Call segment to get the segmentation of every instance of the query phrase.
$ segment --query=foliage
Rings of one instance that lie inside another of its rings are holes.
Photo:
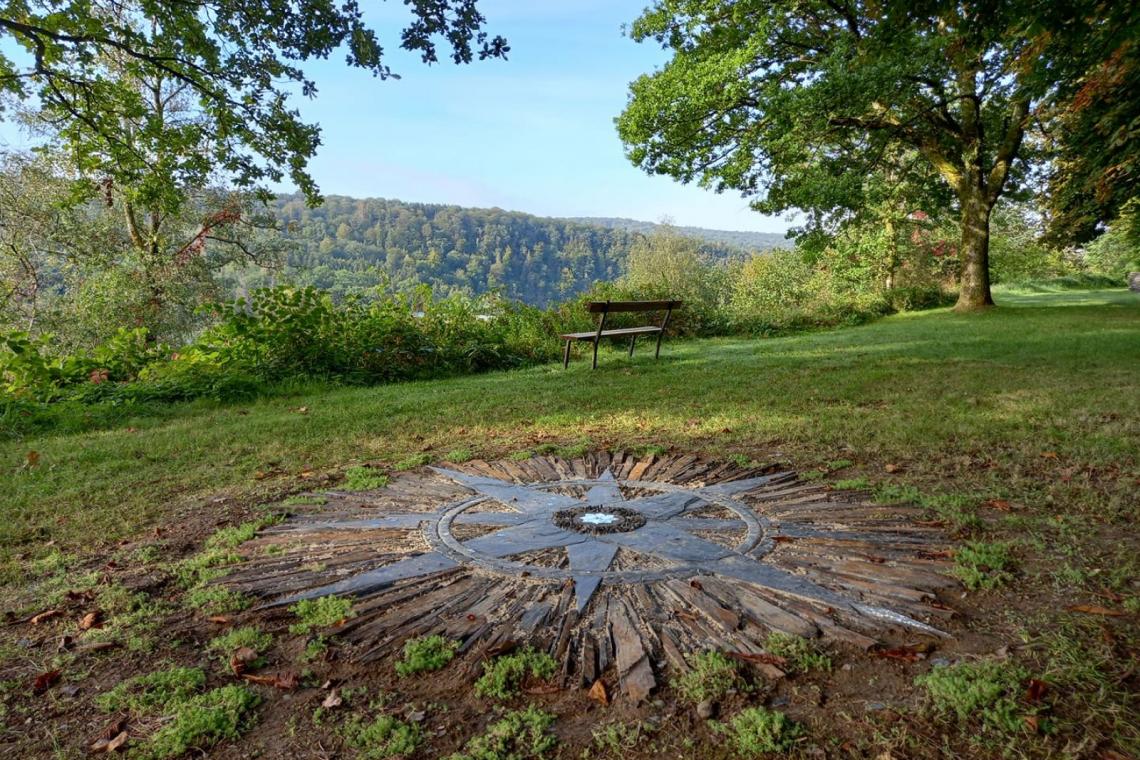
[[[718,651],[709,651],[695,654],[687,658],[691,669],[673,681],[673,685],[684,700],[696,704],[705,701],[718,701],[732,692],[746,690],[747,686],[741,675],[737,663]]]
[[[231,630],[226,633],[212,639],[207,645],[207,649],[218,654],[224,664],[228,664],[230,658],[238,649],[247,648],[260,655],[272,647],[274,637],[253,626],[243,626]]]
[[[156,204],[169,212],[182,201],[180,186],[205,187],[217,171],[230,176],[239,187],[284,180],[285,174],[312,198],[317,190],[305,167],[319,144],[319,128],[302,122],[289,100],[299,93],[311,97],[316,87],[300,67],[306,61],[325,58],[344,45],[347,63],[383,79],[391,76],[375,31],[365,23],[359,3],[318,0],[303,5],[253,5],[235,0],[215,0],[187,5],[130,2],[114,13],[80,0],[61,2],[34,0],[9,7],[0,17],[0,35],[31,55],[12,58],[8,45],[0,56],[0,93],[38,101],[48,113],[60,116],[61,137],[80,167],[102,172],[117,185],[134,186],[149,156],[178,156],[149,176],[147,185],[133,187],[146,208]],[[401,48],[420,53],[426,63],[437,61],[439,37],[446,41],[455,63],[505,55],[509,47],[501,37],[488,38],[474,0],[429,0],[415,3],[401,37]],[[166,122],[137,82],[164,82],[196,107],[203,117],[176,126]],[[205,146],[202,151],[178,150],[189,145]]]
[[[419,725],[401,721],[389,715],[382,715],[370,722],[365,722],[357,716],[352,717],[343,730],[347,743],[360,752],[359,757],[371,760],[384,760],[388,758],[405,757],[411,756],[423,740],[422,730]]]
[[[501,719],[490,725],[484,733],[469,740],[461,751],[448,756],[447,760],[539,760],[545,757],[557,747],[558,739],[547,731],[554,721],[554,716],[544,712],[530,704],[525,710],[508,712]]]
[[[205,672],[197,668],[175,667],[164,671],[157,671],[125,680],[110,690],[96,697],[94,702],[98,708],[106,712],[128,712],[138,715],[167,711],[175,704],[184,702],[204,687],[206,680]]]
[[[804,673],[817,670],[822,671],[831,671],[832,661],[817,641],[796,635],[776,632],[769,635],[765,644],[765,649],[768,653],[785,659],[787,669],[796,673]]]
[[[1024,669],[1010,661],[982,660],[935,668],[916,679],[916,683],[925,688],[937,713],[956,719],[960,723],[978,720],[983,728],[1012,733],[1021,732],[1025,727],[1023,717],[1028,712],[1017,703],[1022,683],[1028,675]]]
[[[973,541],[957,548],[954,553],[955,566],[953,572],[969,590],[992,589],[1008,583],[1013,577],[1010,571],[1014,563],[1010,551],[1010,545],[1006,543],[990,543]]]
[[[630,101],[617,123],[631,161],[644,170],[721,190],[738,189],[760,211],[777,212],[797,207],[813,215],[844,214],[879,203],[876,192],[892,170],[926,196],[927,175],[938,174],[956,198],[961,218],[959,308],[975,309],[992,303],[989,287],[988,222],[992,205],[1022,179],[1023,137],[1059,77],[1078,78],[1084,70],[1052,67],[1063,51],[1051,28],[1045,28],[1033,4],[1008,3],[966,17],[953,5],[896,6],[809,2],[731,3],[726,0],[657,0],[632,24],[631,35],[637,41],[655,40],[672,56],[664,66],[632,82]],[[907,154],[921,156],[920,169],[907,170]]]
[[[314,599],[303,599],[288,609],[301,620],[289,627],[290,633],[297,634],[307,634],[315,629],[336,625],[347,619],[355,616],[350,598],[331,596],[325,596]]]
[[[717,731],[727,735],[740,757],[757,757],[768,754],[785,753],[792,749],[796,741],[804,732],[802,726],[794,722],[783,713],[757,706],[746,708],[734,716],[727,725],[717,723],[714,727]]]
[[[204,585],[190,589],[185,596],[185,605],[198,610],[207,615],[221,615],[240,611],[246,609],[251,605],[252,601],[248,596],[220,585]]]
[[[484,674],[475,682],[475,693],[480,696],[490,697],[501,700],[506,700],[515,696],[526,677],[541,680],[551,679],[557,671],[557,662],[549,655],[528,647],[496,658],[492,661],[484,663]]]
[[[160,728],[132,755],[149,760],[163,760],[180,756],[193,749],[206,750],[222,741],[236,739],[252,722],[252,711],[261,701],[260,697],[243,685],[229,685],[194,696],[175,706],[171,720]]]
[[[402,677],[418,673],[438,670],[444,667],[454,658],[459,642],[439,635],[432,635],[410,639],[404,644],[403,658],[395,664],[395,671]]]
[[[1085,260],[1089,270],[1106,275],[1121,283],[1130,272],[1140,271],[1140,197],[1124,205],[1117,220],[1101,235],[1085,247]]]
[[[346,469],[345,474],[345,479],[342,485],[344,489],[351,491],[360,491],[377,489],[385,487],[389,481],[389,477],[375,468],[364,466],[354,466]]]

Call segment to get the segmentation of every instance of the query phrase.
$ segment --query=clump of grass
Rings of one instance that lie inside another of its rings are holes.
[[[345,597],[325,596],[320,598],[302,600],[289,609],[301,620],[289,627],[289,632],[298,635],[305,635],[316,629],[332,626],[354,616],[351,600]]]
[[[672,683],[684,700],[697,705],[704,701],[715,701],[723,698],[733,691],[742,691],[748,688],[740,673],[737,663],[716,650],[693,655],[688,658],[691,669]]]
[[[795,673],[805,673],[816,670],[829,672],[832,667],[832,660],[822,649],[817,641],[799,636],[782,633],[772,633],[767,638],[765,648],[768,653],[785,659],[788,670]]]
[[[239,525],[220,529],[210,536],[205,543],[206,550],[218,550],[233,549],[254,538],[258,530],[279,521],[275,518],[268,517],[263,520],[247,522]]]
[[[593,750],[597,753],[603,753],[609,757],[624,757],[625,753],[637,747],[657,730],[654,725],[640,721],[628,722],[614,721],[593,729],[591,733]]]
[[[652,455],[657,456],[662,456],[668,451],[668,447],[657,444],[648,444],[634,448],[634,453],[639,456],[644,457]]]
[[[405,757],[412,755],[423,741],[422,730],[418,725],[401,721],[389,715],[382,715],[367,723],[358,716],[353,716],[342,730],[347,743],[359,752],[359,757],[371,760],[384,760],[388,758]]]
[[[96,697],[94,702],[98,708],[107,712],[129,712],[136,715],[145,715],[154,712],[162,712],[179,703],[184,702],[202,689],[206,681],[205,673],[200,668],[173,667],[167,670],[157,671],[125,680],[109,691]]]
[[[955,565],[953,572],[969,590],[993,589],[1008,583],[1013,577],[1011,572],[1013,561],[1008,543],[991,543],[974,541],[967,543],[956,550],[954,555]]]
[[[849,459],[838,459],[827,462],[827,468],[831,473],[839,470],[848,468],[854,465],[853,461]]]
[[[474,456],[473,452],[469,449],[461,448],[448,452],[445,456],[445,460],[454,463],[462,463],[471,460]]]
[[[253,626],[246,626],[234,629],[211,640],[207,645],[207,649],[218,654],[224,664],[228,664],[230,657],[240,649],[247,648],[261,655],[273,646],[273,636]],[[260,659],[253,664],[260,665]]]
[[[833,487],[838,490],[866,490],[870,488],[870,481],[864,476],[854,478],[838,480],[834,482]]]
[[[222,741],[236,739],[252,722],[252,712],[261,699],[246,687],[239,685],[228,685],[193,697],[177,706],[167,723],[149,738],[132,756],[152,760],[163,760],[180,756],[191,750],[206,750]]]
[[[438,670],[447,665],[454,657],[459,642],[439,635],[413,638],[405,642],[403,659],[395,664],[395,669],[398,675],[402,677],[422,672]]]
[[[427,464],[432,461],[432,456],[426,453],[414,455],[402,460],[395,465],[396,471],[408,471]]]
[[[544,758],[558,746],[558,739],[547,731],[554,720],[554,716],[539,710],[531,704],[525,710],[508,712],[501,719],[490,725],[484,733],[469,740],[461,751],[450,755],[446,760],[523,760]]]
[[[1028,674],[1024,669],[1009,661],[983,660],[936,668],[915,681],[928,692],[934,711],[944,717],[952,718],[961,724],[974,719],[979,719],[984,729],[994,729],[1003,733],[1014,733],[1024,728],[1024,712],[1018,703],[1021,686]]]
[[[144,592],[132,592],[120,584],[115,583],[101,588],[97,596],[97,606],[106,615],[101,628],[89,630],[85,635],[85,639],[93,641],[117,641],[133,652],[151,652],[155,645],[155,634],[161,626],[164,617],[173,611],[170,606],[149,596]]]
[[[252,604],[251,598],[243,594],[221,586],[213,585],[204,585],[192,589],[186,594],[184,601],[186,605],[208,615],[218,615],[236,612],[246,609]]]
[[[325,658],[329,649],[329,644],[325,637],[318,635],[306,643],[305,648],[302,653],[300,659],[305,662],[314,662]]]
[[[796,741],[803,733],[802,727],[790,719],[783,713],[757,706],[744,709],[736,715],[726,724],[715,723],[713,729],[728,736],[738,754],[743,757],[757,757],[770,754],[785,753],[792,749]]]
[[[184,588],[191,588],[204,584],[225,574],[223,567],[241,562],[242,557],[231,549],[213,548],[202,552],[172,565],[170,569],[180,586]]]
[[[161,554],[158,546],[152,544],[139,547],[133,554],[133,559],[137,562],[145,565],[157,562],[160,558]]]
[[[501,656],[488,663],[484,663],[484,674],[475,682],[476,695],[503,700],[509,699],[516,695],[523,680],[528,676],[541,680],[547,680],[557,672],[557,663],[552,657],[545,653],[538,652],[528,647],[511,654]]]
[[[530,459],[534,455],[533,452],[527,449],[528,450],[521,450],[513,452],[508,455],[508,458],[513,461],[524,461]]]
[[[585,438],[575,443],[565,445],[558,447],[557,452],[560,456],[567,459],[571,459],[585,455],[593,445],[591,439]]]
[[[318,506],[328,503],[326,497],[314,494],[296,494],[288,497],[280,502],[281,506],[303,506],[307,505]]]
[[[345,490],[356,491],[371,490],[385,487],[389,481],[389,476],[371,467],[365,466],[355,466],[348,468],[345,472],[345,478],[342,486]]]

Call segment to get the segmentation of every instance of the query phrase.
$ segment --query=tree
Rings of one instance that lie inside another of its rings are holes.
[[[994,205],[1018,178],[1027,128],[1053,89],[1049,68],[1054,45],[1037,18],[1050,10],[1031,2],[973,2],[859,3],[852,0],[658,0],[631,27],[635,41],[655,40],[673,54],[665,66],[632,82],[630,101],[617,123],[631,161],[643,169],[721,190],[733,188],[752,198],[757,211],[776,212],[794,208],[816,211],[852,206],[863,194],[864,178],[878,171],[898,148],[915,150],[952,189],[961,221],[959,310],[981,309],[992,304],[989,275],[989,217]]]
[[[9,44],[0,48],[0,94],[37,100],[42,107],[55,113],[62,135],[82,157],[91,149],[128,167],[150,162],[153,157],[139,150],[138,141],[124,139],[124,129],[137,130],[157,141],[188,138],[206,149],[196,162],[187,161],[177,168],[187,172],[222,171],[239,187],[254,188],[266,182],[279,182],[287,175],[314,202],[319,192],[305,167],[320,143],[319,127],[304,123],[289,99],[295,90],[311,98],[317,85],[305,76],[300,64],[345,49],[346,64],[366,70],[381,79],[397,76],[388,68],[377,34],[365,23],[357,0],[263,0],[193,0],[189,2],[157,2],[150,0],[16,0],[0,4],[0,43],[11,39],[25,54],[13,55]],[[444,38],[456,63],[505,56],[509,49],[503,37],[488,38],[475,0],[409,0],[412,17],[401,36],[400,47],[419,53],[426,64],[438,61],[438,38]],[[203,116],[190,130],[170,130],[170,124],[162,124],[137,83],[163,81],[192,100]],[[173,175],[169,184],[160,182],[146,190],[160,203],[177,203],[186,178]]]

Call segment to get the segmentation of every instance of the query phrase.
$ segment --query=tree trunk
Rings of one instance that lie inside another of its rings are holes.
[[[992,204],[986,201],[983,191],[971,189],[961,200],[961,238],[959,255],[961,266],[959,281],[960,290],[955,310],[961,312],[981,310],[993,306],[989,273],[989,229]]]

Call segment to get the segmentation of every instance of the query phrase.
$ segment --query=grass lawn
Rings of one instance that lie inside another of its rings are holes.
[[[996,606],[1008,631],[1053,631],[1059,638],[1036,667],[1053,669],[1054,689],[1070,696],[1056,718],[1061,733],[1087,722],[1093,748],[1135,749],[1136,664],[1113,654],[1133,639],[1140,596],[1136,524],[1140,485],[1140,295],[1114,290],[998,294],[1000,309],[967,317],[944,310],[904,314],[854,328],[760,340],[728,339],[666,342],[660,362],[647,349],[630,361],[618,349],[604,355],[596,372],[581,357],[565,372],[560,364],[456,379],[355,389],[313,387],[243,405],[195,403],[70,423],[79,430],[0,443],[0,543],[10,605],[33,605],[22,593],[52,557],[74,555],[76,566],[109,556],[121,540],[196,525],[190,544],[260,503],[310,488],[364,462],[388,468],[457,456],[500,457],[527,450],[664,449],[791,464],[805,477],[825,479],[837,487],[864,490],[882,501],[913,501],[925,506],[964,542],[1009,543],[1018,562],[1014,580]],[[921,754],[941,746],[937,730],[903,723],[867,730],[868,746]],[[1085,672],[1089,693],[1069,684],[1064,662],[1086,636],[1107,647],[1104,667]],[[1107,617],[1062,612],[1057,603],[1109,606],[1123,615]],[[1014,752],[1060,752],[1059,745],[1030,743]],[[1009,597],[1037,600],[1009,607]]]

